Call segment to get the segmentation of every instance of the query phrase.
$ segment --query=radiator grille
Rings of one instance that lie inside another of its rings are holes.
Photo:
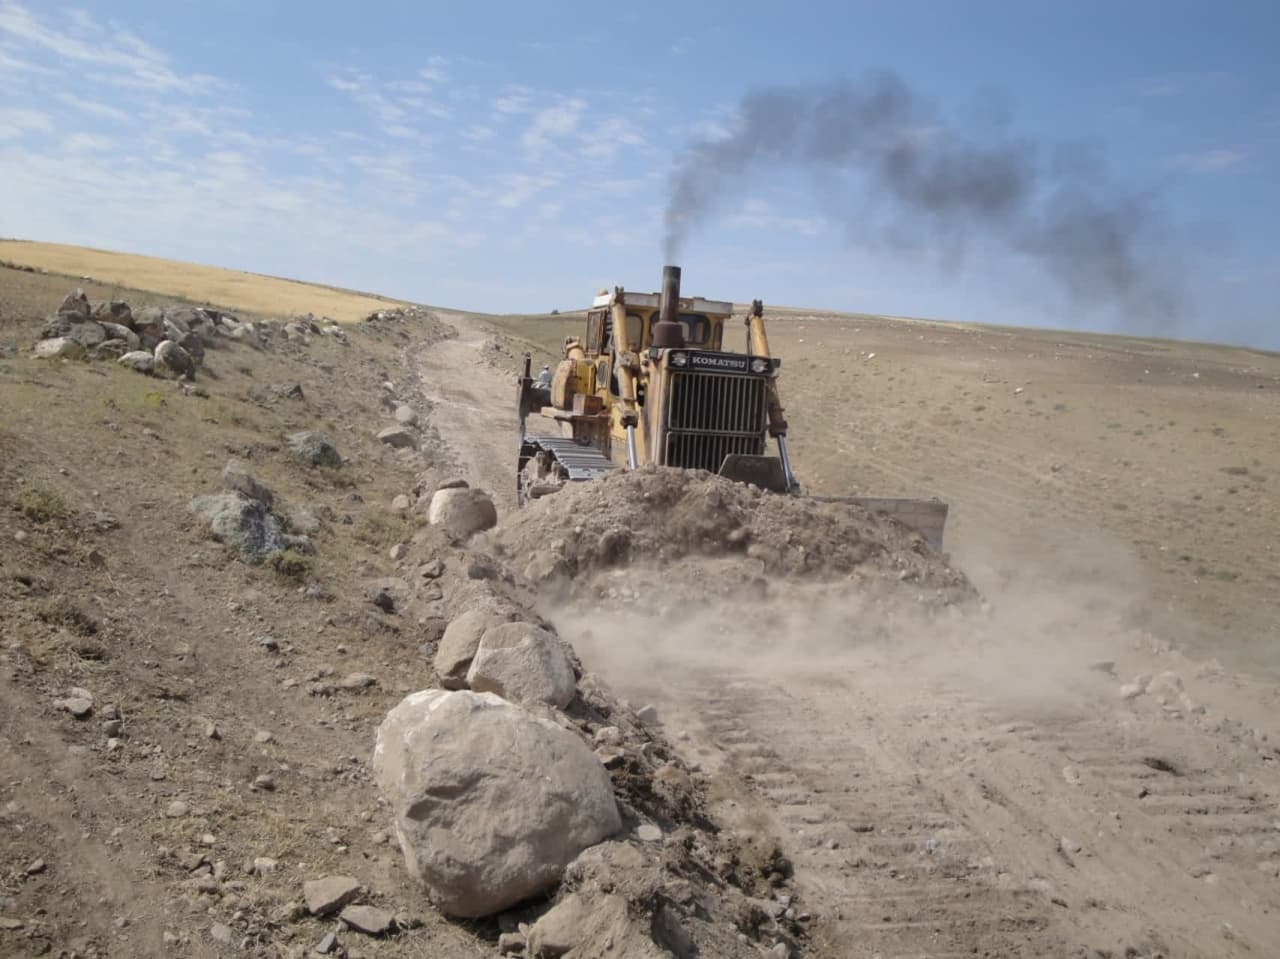
[[[725,456],[731,454],[759,455],[763,453],[766,418],[766,379],[733,374],[678,372],[672,374],[672,386],[666,424],[666,465],[719,472]]]

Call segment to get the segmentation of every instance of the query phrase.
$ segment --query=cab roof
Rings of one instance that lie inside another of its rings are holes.
[[[679,302],[680,312],[702,313],[714,315],[733,315],[733,303],[723,301],[712,301],[697,297],[689,298],[682,297]],[[624,297],[626,305],[649,308],[659,308],[662,296],[657,293],[644,294],[625,292]],[[606,307],[612,305],[614,293],[609,292],[597,294],[592,303],[592,307]]]

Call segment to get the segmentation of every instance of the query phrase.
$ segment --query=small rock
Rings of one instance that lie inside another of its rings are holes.
[[[245,464],[233,459],[228,461],[224,467],[221,476],[221,482],[224,489],[235,492],[239,492],[252,499],[257,500],[269,507],[274,503],[274,493],[266,486],[257,481],[251,474]]]
[[[255,777],[250,788],[256,791],[274,791],[276,787],[275,780],[270,775],[262,774]]]
[[[301,431],[286,436],[286,442],[292,452],[296,457],[313,466],[340,467],[343,461],[334,444],[327,434],[317,431]]]
[[[417,448],[417,438],[413,431],[404,427],[389,427],[377,432],[377,439],[382,443],[398,449],[409,448]]]
[[[62,709],[78,719],[87,718],[92,712],[93,706],[92,697],[73,695],[61,699],[55,700],[53,704],[56,708]]]
[[[189,807],[188,803],[182,800],[174,800],[168,804],[165,810],[166,817],[171,818],[181,818],[186,816],[189,811]]]
[[[360,884],[355,878],[344,876],[330,876],[305,882],[303,892],[307,910],[313,915],[326,915],[337,911],[351,902],[360,894]]]
[[[266,857],[256,857],[253,861],[253,872],[257,875],[261,876],[275,871],[278,865],[278,861],[272,858]]]
[[[654,705],[650,704],[644,706],[636,712],[636,717],[638,721],[645,725],[653,726],[659,722],[659,718],[657,709]]]
[[[339,689],[350,690],[355,690],[367,688],[376,684],[376,679],[372,676],[362,673],[350,673],[335,684]]]
[[[214,722],[206,722],[204,726],[204,736],[211,740],[218,740],[222,739],[220,730]]]
[[[790,959],[792,954],[789,946],[785,943],[779,942],[773,946],[768,954],[769,959]]]
[[[260,730],[255,733],[254,738],[255,743],[262,744],[267,744],[272,742],[274,738],[272,733]]]
[[[391,505],[392,511],[403,513],[408,511],[412,505],[410,497],[404,494],[399,494],[393,498]]]
[[[1118,692],[1120,697],[1125,700],[1132,700],[1142,695],[1145,691],[1143,686],[1135,683],[1128,683],[1121,686]]]
[[[371,906],[357,905],[351,905],[343,909],[339,916],[340,920],[352,929],[373,936],[383,935],[392,929],[394,924],[394,917],[386,911]]]
[[[323,955],[327,955],[333,951],[337,945],[337,940],[336,935],[332,932],[328,932],[314,948],[314,952]]]
[[[409,405],[401,404],[395,409],[394,416],[396,422],[404,426],[412,426],[417,424],[418,420],[418,415]]]
[[[403,559],[407,553],[407,546],[402,543],[398,543],[390,548],[388,553],[389,557],[392,561],[399,561]]]
[[[643,842],[656,842],[661,841],[663,835],[662,831],[658,826],[646,823],[639,826],[636,831],[636,835],[639,840]]]
[[[499,934],[497,946],[500,956],[517,955],[524,952],[526,943],[525,935],[519,932]]]
[[[37,859],[26,866],[25,874],[29,876],[34,876],[43,873],[46,869],[46,862],[42,859]]]
[[[1063,768],[1062,773],[1063,778],[1068,784],[1075,785],[1080,785],[1082,779],[1079,768],[1072,765],[1068,765]]]
[[[209,930],[210,936],[214,941],[224,945],[231,945],[234,940],[234,930],[228,925],[221,923],[213,923]]]
[[[622,734],[618,727],[614,726],[607,726],[597,729],[593,738],[596,745],[609,746],[621,746],[623,741]]]

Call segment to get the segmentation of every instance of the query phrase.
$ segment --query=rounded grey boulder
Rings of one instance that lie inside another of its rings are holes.
[[[302,431],[287,435],[286,441],[294,456],[313,466],[322,466],[337,467],[342,465],[343,461],[333,442],[327,434],[319,431]]]
[[[189,354],[180,346],[176,343],[171,341],[164,341],[156,347],[154,357],[154,372],[175,377],[190,376],[194,371],[194,364]]]
[[[608,774],[584,741],[576,735],[493,694],[428,690],[409,695],[386,716],[378,731],[373,760],[375,779],[389,802],[408,871],[427,885],[440,910],[461,917],[488,916],[547,890],[559,880],[565,867],[582,851],[616,832],[622,825]]]

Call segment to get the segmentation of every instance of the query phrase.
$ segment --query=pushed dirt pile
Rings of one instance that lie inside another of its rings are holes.
[[[525,557],[524,576],[535,582],[579,580],[601,570],[650,561],[666,565],[697,559],[729,560],[721,572],[730,579],[749,580],[762,576],[829,582],[853,575],[868,581],[903,581],[934,590],[948,603],[974,594],[966,578],[927,545],[921,536],[890,520],[853,505],[772,494],[704,472],[650,466],[634,471],[617,471],[594,483],[570,485],[553,496],[541,498],[510,519],[497,535],[496,549],[505,556]]]

